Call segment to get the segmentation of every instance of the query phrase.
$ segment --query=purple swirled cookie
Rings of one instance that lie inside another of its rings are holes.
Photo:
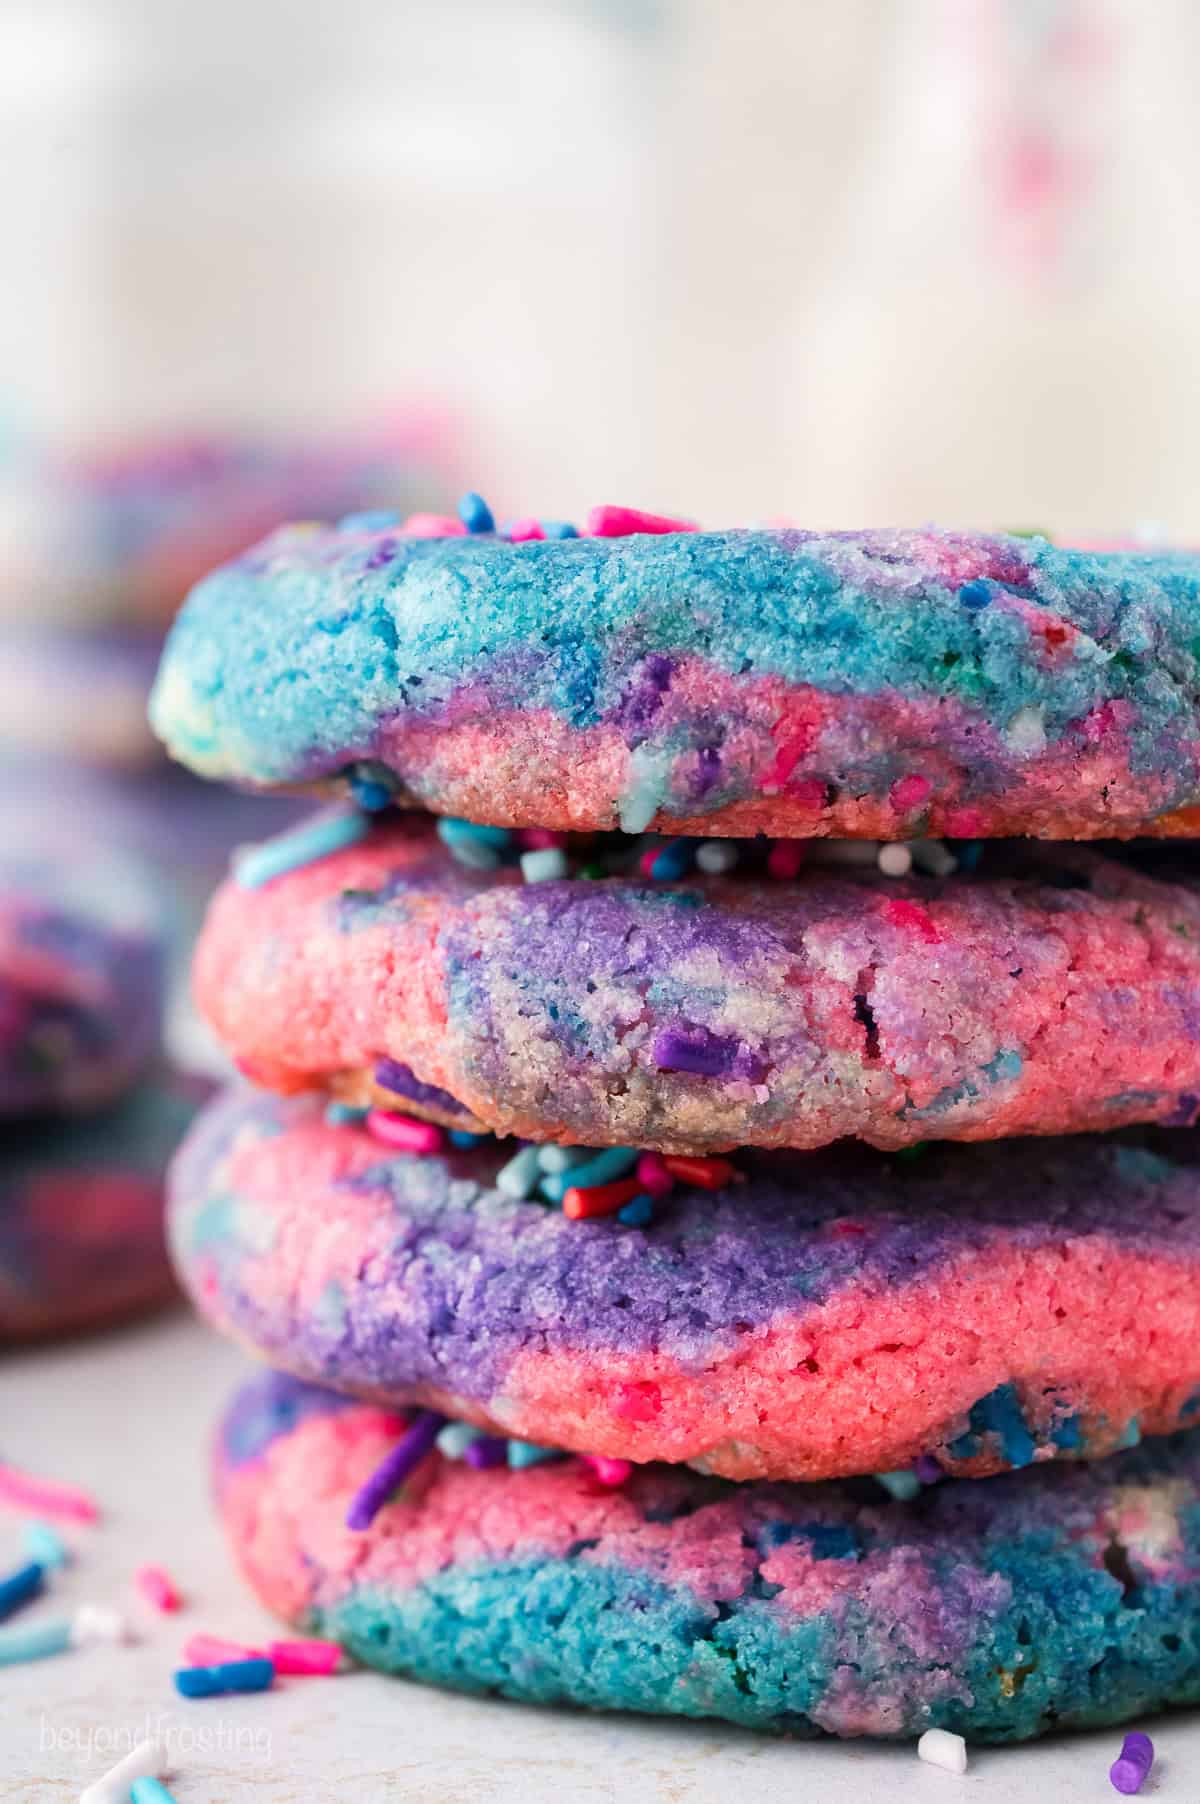
[[[516,1438],[619,1458],[692,1463],[731,1478],[816,1478],[911,1470],[933,1457],[938,1468],[977,1475],[1048,1459],[1091,1457],[1188,1423],[1200,1407],[1200,1155],[1184,1132],[1143,1145],[1112,1138],[1010,1142],[990,1149],[935,1147],[916,1160],[892,1160],[856,1147],[820,1154],[740,1154],[741,1178],[714,1192],[680,1183],[642,1228],[617,1219],[573,1221],[556,1206],[510,1193],[511,1148],[490,1141],[422,1156],[389,1150],[361,1126],[329,1124],[315,1099],[281,1100],[243,1090],[217,1101],[199,1120],[171,1168],[170,1239],[181,1281],[212,1322],[285,1371],[393,1406],[423,1404]]]
[[[248,866],[215,897],[197,953],[194,982],[200,1007],[246,1075],[279,1091],[324,1087],[351,1103],[374,1102],[534,1139],[700,1153],[744,1145],[814,1147],[851,1135],[889,1149],[933,1138],[970,1139],[1102,1129],[1143,1121],[1190,1123],[1200,1106],[1200,888],[1185,880],[1158,880],[1086,850],[1054,847],[989,851],[980,873],[886,881],[818,869],[785,883],[690,875],[673,883],[604,876],[522,884],[519,867],[473,870],[455,861],[426,822],[336,818],[263,850],[283,873],[252,888]],[[290,870],[314,831],[346,830],[356,842]]]
[[[394,1450],[405,1421],[286,1379],[264,1375],[238,1394],[222,1423],[215,1455],[219,1508],[239,1564],[266,1605],[305,1631],[335,1638],[364,1663],[426,1682],[531,1702],[725,1719],[748,1727],[810,1735],[913,1737],[936,1725],[981,1742],[1019,1741],[1056,1729],[1108,1724],[1200,1698],[1200,1439],[1182,1435],[1087,1466],[1047,1468],[997,1479],[936,1485],[911,1502],[890,1500],[874,1483],[733,1486],[661,1465],[636,1470],[621,1487],[604,1486],[583,1460],[478,1469],[431,1452],[362,1533],[345,1524],[353,1497]]]
[[[0,1151],[0,1343],[74,1332],[104,1324],[165,1300],[174,1290],[163,1232],[163,1177],[168,1159],[209,1086],[193,1078],[161,1069],[146,1076],[128,1096],[111,1108],[87,1117],[6,1126]]]
[[[1200,820],[1200,558],[1193,553],[1069,550],[1040,539],[925,530],[819,533],[790,529],[697,532],[621,509],[597,509],[584,536],[530,521],[498,534],[485,504],[470,496],[460,522],[353,516],[335,527],[282,529],[199,584],[173,627],[151,707],[156,728],[176,756],[205,775],[264,786],[371,781],[435,812],[508,826],[790,836],[1094,838],[1194,832]]]
[[[80,1110],[108,1103],[129,1086],[158,1046],[164,982],[164,908],[152,879],[134,860],[51,818],[32,824],[24,813],[19,826],[6,804],[0,814],[13,828],[0,852],[0,1117],[49,1110]]]

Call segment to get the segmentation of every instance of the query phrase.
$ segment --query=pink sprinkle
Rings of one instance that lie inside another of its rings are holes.
[[[337,1671],[341,1658],[341,1647],[336,1643],[319,1640],[275,1641],[268,1644],[267,1655],[272,1661],[278,1674],[292,1676],[323,1676]]]
[[[373,1107],[366,1116],[366,1125],[371,1134],[384,1144],[399,1150],[422,1154],[438,1152],[444,1147],[444,1132],[437,1125]]]
[[[545,534],[539,521],[533,517],[527,517],[514,522],[509,529],[507,536],[511,542],[515,543],[544,540]]]
[[[189,1638],[183,1650],[183,1657],[186,1664],[194,1666],[208,1666],[264,1657],[263,1651],[238,1643],[198,1632]]]
[[[661,848],[656,846],[649,848],[640,855],[638,862],[638,867],[642,876],[648,879],[653,877],[653,868],[659,856]]]
[[[932,786],[929,780],[924,777],[914,773],[899,779],[891,788],[890,799],[894,808],[899,812],[907,812],[921,806],[931,793]]]
[[[0,1462],[0,1502],[37,1515],[86,1523],[98,1521],[100,1514],[99,1506],[91,1495],[79,1488],[35,1477],[12,1466]]]
[[[466,536],[467,530],[463,522],[454,516],[444,516],[427,513],[418,513],[408,516],[400,530],[402,536],[417,538],[435,538],[445,536]]]
[[[664,1164],[660,1155],[654,1152],[645,1152],[640,1155],[636,1168],[636,1176],[640,1189],[655,1197],[664,1197],[673,1189],[675,1180]]]
[[[633,534],[666,534],[698,531],[696,524],[685,520],[653,514],[632,508],[616,506],[601,506],[591,510],[586,519],[585,534],[592,536],[625,536]]]
[[[887,901],[885,912],[890,922],[896,926],[913,929],[926,944],[940,943],[941,936],[933,920],[926,910],[918,904],[907,899],[897,898]]]
[[[163,1568],[148,1564],[138,1569],[134,1577],[134,1583],[145,1599],[156,1608],[165,1613],[173,1613],[181,1607],[182,1599],[176,1587]]]
[[[796,877],[804,864],[808,850],[806,841],[791,839],[782,839],[774,842],[768,855],[767,864],[768,875],[777,880],[788,880]]]
[[[567,835],[562,832],[541,828],[525,828],[517,831],[518,842],[523,849],[540,850],[565,847],[567,843]]]
[[[629,1478],[633,1469],[632,1462],[622,1459],[586,1454],[581,1456],[582,1463],[588,1467],[600,1483],[608,1487],[616,1487],[625,1483]]]

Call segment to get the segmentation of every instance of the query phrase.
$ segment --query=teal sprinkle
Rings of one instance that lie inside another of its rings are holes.
[[[922,1489],[920,1481],[913,1471],[905,1469],[873,1474],[876,1480],[889,1494],[893,1499],[903,1502],[909,1501],[918,1495]]]
[[[461,1130],[449,1130],[449,1138],[451,1145],[460,1150],[468,1150],[478,1146],[491,1136],[484,1134],[477,1134]]]
[[[331,1102],[325,1107],[324,1118],[327,1124],[333,1126],[354,1125],[364,1120],[368,1111],[364,1108],[360,1108],[337,1102]]]
[[[369,831],[369,819],[360,812],[320,816],[292,832],[235,855],[232,868],[236,882],[242,889],[257,889],[276,877],[316,862],[322,858],[365,839]]]
[[[510,845],[512,836],[508,829],[468,821],[453,817],[443,817],[437,822],[437,832],[443,843],[450,844],[457,840],[470,840],[502,851]]]
[[[545,1447],[535,1443],[510,1438],[507,1443],[507,1463],[512,1470],[521,1469],[567,1457],[558,1449]]]
[[[71,1619],[62,1618],[15,1628],[0,1629],[0,1666],[12,1665],[50,1656],[67,1650],[71,1645]]]
[[[649,1194],[639,1194],[618,1211],[618,1220],[623,1224],[630,1227],[639,1228],[647,1226],[654,1219],[654,1200]]]
[[[30,1558],[48,1569],[59,1569],[69,1564],[71,1559],[70,1550],[60,1534],[50,1525],[39,1520],[32,1520],[25,1523],[23,1534],[23,1547]]]
[[[624,1176],[636,1163],[640,1155],[639,1149],[614,1147],[601,1151],[584,1163],[573,1166],[563,1173],[551,1173],[542,1178],[540,1186],[541,1194],[550,1202],[561,1203],[567,1189],[573,1187],[585,1188],[611,1182]]]

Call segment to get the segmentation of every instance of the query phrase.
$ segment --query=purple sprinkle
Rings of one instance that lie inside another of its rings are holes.
[[[507,1439],[482,1435],[468,1444],[464,1451],[463,1458],[466,1464],[477,1470],[483,1470],[507,1464]]]
[[[352,1499],[346,1515],[346,1526],[353,1531],[365,1531],[393,1493],[415,1469],[431,1450],[447,1418],[433,1411],[420,1411],[396,1446]]]
[[[375,1081],[382,1087],[409,1100],[463,1115],[471,1113],[454,1097],[439,1087],[422,1083],[407,1065],[384,1056],[377,1061],[374,1070]]]
[[[1134,1731],[1125,1735],[1120,1755],[1110,1768],[1109,1776],[1112,1785],[1118,1792],[1129,1795],[1139,1791],[1152,1766],[1154,1758],[1154,1748],[1150,1737],[1143,1732]]]
[[[708,1077],[732,1075],[750,1082],[760,1082],[764,1072],[762,1061],[738,1037],[717,1035],[703,1027],[663,1029],[653,1041],[652,1055],[659,1070],[685,1072]]]

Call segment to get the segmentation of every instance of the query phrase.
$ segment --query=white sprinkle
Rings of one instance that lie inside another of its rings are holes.
[[[520,865],[524,882],[531,883],[562,878],[568,876],[568,863],[566,855],[562,848],[553,847],[524,852],[521,857]]]
[[[702,842],[695,851],[694,860],[697,867],[708,874],[721,874],[735,867],[739,859],[739,850],[732,841],[716,839]]]
[[[527,1198],[535,1188],[540,1178],[539,1149],[535,1146],[529,1146],[522,1149],[500,1169],[495,1180],[496,1187],[503,1195],[513,1198]]]
[[[956,1733],[935,1728],[927,1731],[921,1736],[917,1746],[918,1758],[927,1763],[960,1775],[966,1772],[968,1763],[966,1743],[962,1737]]]
[[[919,839],[911,843],[911,858],[919,870],[940,878],[953,874],[958,869],[958,861],[941,841],[933,839]]]
[[[110,1608],[85,1604],[77,1608],[71,1619],[70,1633],[71,1645],[78,1647],[88,1646],[100,1643],[121,1643],[132,1639],[126,1619],[118,1612]]]
[[[134,1780],[145,1777],[163,1778],[168,1770],[166,1750],[162,1743],[152,1740],[139,1742],[122,1760],[80,1794],[79,1804],[124,1804]]]
[[[908,846],[902,843],[886,843],[879,848],[877,860],[879,870],[885,876],[899,878],[907,875],[912,868],[913,858]]]
[[[1042,708],[1035,706],[1026,706],[1019,709],[1009,721],[1004,736],[1009,749],[1019,755],[1033,754],[1045,750],[1046,740]]]

